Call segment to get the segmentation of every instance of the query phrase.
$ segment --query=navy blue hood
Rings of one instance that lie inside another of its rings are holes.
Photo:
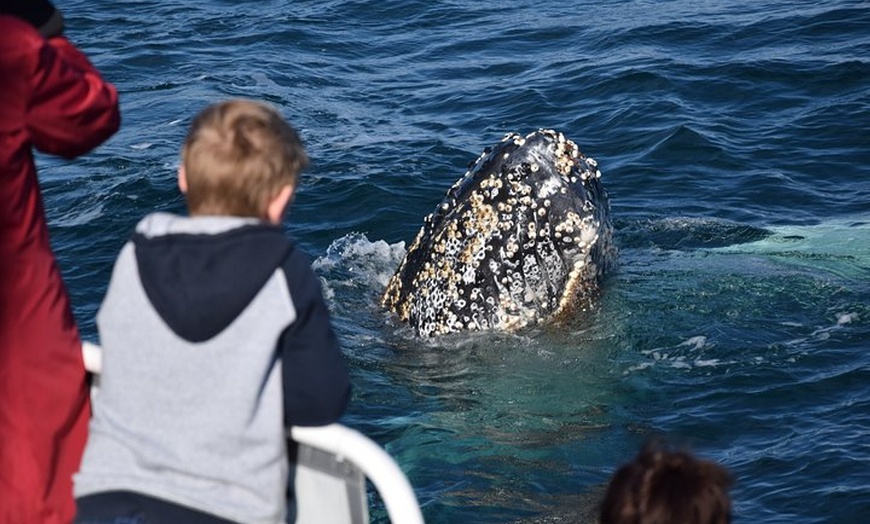
[[[212,338],[228,326],[244,310],[275,271],[294,250],[294,245],[283,233],[279,227],[252,220],[227,217],[215,217],[211,231],[191,232],[184,230],[185,218],[177,217],[171,222],[165,222],[167,215],[157,214],[158,220],[140,226],[132,238],[141,280],[144,290],[160,316],[179,337],[192,342],[201,342]]]

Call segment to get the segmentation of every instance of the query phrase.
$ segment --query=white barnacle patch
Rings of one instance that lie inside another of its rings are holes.
[[[591,245],[595,243],[598,239],[597,224],[593,227],[586,227],[581,230],[581,242],[585,245]]]
[[[545,199],[554,194],[558,191],[561,185],[559,181],[554,177],[550,177],[543,181],[540,186],[538,190],[538,197]]]
[[[509,293],[511,297],[520,302],[524,301],[523,300],[523,296],[525,291],[524,287],[524,283],[521,275],[517,273],[512,273],[509,288]]]
[[[569,274],[555,312],[554,315],[559,315],[572,305],[574,298],[577,294],[578,289],[583,283],[584,267],[586,263],[585,259],[579,259],[574,264]]]
[[[519,250],[519,245],[511,238],[505,246],[506,253],[509,258],[513,258]]]
[[[536,226],[534,222],[529,222],[527,228],[527,234],[530,239],[533,240],[536,238],[537,234]]]
[[[567,153],[562,147],[557,147],[555,154],[555,166],[559,173],[564,176],[569,175],[576,162],[571,155]]]
[[[575,211],[571,211],[566,214],[566,218],[564,224],[566,225],[563,227],[570,227],[574,225],[578,226],[582,225],[583,222],[580,216]]]
[[[444,254],[446,250],[446,244],[443,238],[443,236],[439,236],[435,241],[432,246],[433,252],[440,254]]]
[[[499,211],[508,214],[512,213],[513,209],[513,207],[510,203],[500,202],[497,205],[498,212]]]

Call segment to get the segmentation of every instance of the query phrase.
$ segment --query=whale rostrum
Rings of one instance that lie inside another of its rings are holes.
[[[382,305],[412,326],[418,335],[427,336],[471,330],[515,330],[538,323],[559,321],[590,305],[597,294],[604,274],[615,265],[616,259],[608,196],[600,181],[601,175],[595,160],[582,154],[576,144],[559,132],[542,129],[524,136],[508,133],[499,144],[485,150],[464,175],[448,191],[442,202],[427,217],[383,294]]]

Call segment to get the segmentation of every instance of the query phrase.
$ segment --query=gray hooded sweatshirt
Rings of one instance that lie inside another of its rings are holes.
[[[80,499],[80,517],[88,496],[101,495],[101,505],[126,509],[123,497],[112,502],[113,493],[142,495],[136,507],[159,518],[161,510],[150,508],[148,500],[175,505],[234,522],[257,524],[283,523],[288,489],[288,459],[285,432],[290,425],[324,425],[338,420],[351,397],[349,379],[321,292],[308,260],[278,228],[255,220],[231,217],[182,217],[158,212],[143,219],[117,259],[106,297],[96,318],[103,352],[103,369],[81,470],[75,477],[75,496]]]

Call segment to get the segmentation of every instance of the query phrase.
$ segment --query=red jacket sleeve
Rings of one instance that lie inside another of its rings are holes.
[[[27,126],[33,145],[42,152],[72,158],[92,150],[116,132],[120,124],[117,89],[111,84],[104,81],[99,73],[81,52],[63,36],[50,39],[41,46],[37,56],[32,78],[32,95],[26,118]]]

